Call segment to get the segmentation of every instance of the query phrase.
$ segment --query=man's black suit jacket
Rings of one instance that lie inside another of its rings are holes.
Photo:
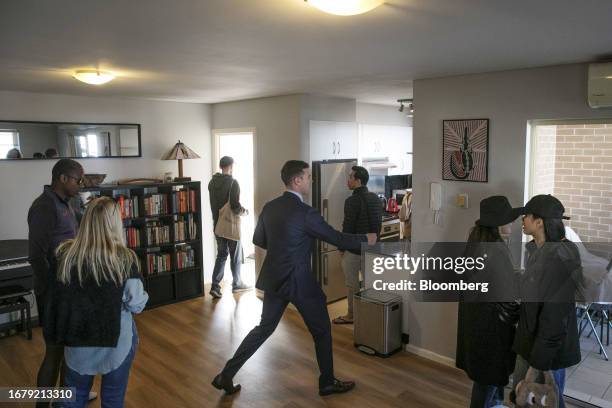
[[[328,225],[316,209],[302,202],[298,196],[287,191],[283,195],[267,203],[260,214],[253,238],[253,244],[268,251],[255,287],[261,290],[288,299],[299,299],[325,296],[312,271],[311,260],[315,239],[325,241],[343,250],[358,250],[363,242],[367,242],[366,235],[349,234],[340,232]]]

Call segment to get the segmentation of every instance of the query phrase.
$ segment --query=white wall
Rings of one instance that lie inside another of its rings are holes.
[[[172,171],[177,176],[177,163],[173,161],[163,161],[159,159],[179,138],[200,155],[202,159],[184,161],[185,174],[195,180],[201,180],[204,186],[202,195],[203,211],[203,245],[205,277],[210,278],[214,261],[212,225],[206,185],[211,176],[210,160],[211,152],[211,118],[209,105],[152,101],[116,98],[100,98],[1,91],[0,96],[0,111],[3,120],[29,120],[36,121],[112,123],[141,123],[143,158],[99,159],[86,159],[80,160],[87,173],[107,173],[106,182],[123,178],[144,177],[161,177],[165,171]],[[43,185],[50,183],[53,160],[19,162],[0,161],[0,239],[14,239],[27,238],[27,212],[32,200],[42,192]]]
[[[505,194],[514,206],[523,204],[526,154],[526,129],[528,120],[541,119],[612,118],[612,109],[592,110],[586,104],[586,90],[587,66],[583,64],[569,65],[414,81],[415,112],[414,129],[414,168],[413,183],[414,199],[412,237],[417,242],[448,241],[463,241],[478,215],[479,201],[489,195]],[[442,119],[490,118],[489,148],[489,183],[474,183],[441,181]],[[404,326],[409,331],[412,345],[454,359],[457,313],[456,304],[407,303]],[[434,225],[432,213],[428,208],[429,184],[432,180],[443,185],[444,200],[440,225]],[[453,206],[454,196],[462,191],[470,194],[470,209],[460,209]],[[520,229],[517,224],[514,229],[513,242],[520,242]]]
[[[300,158],[300,130],[299,126],[300,108],[300,95],[289,95],[216,104],[212,105],[212,129],[255,128],[254,151],[255,160],[254,179],[254,210],[255,217],[259,215],[264,204],[281,194],[284,189],[280,176],[280,169],[286,160]],[[263,251],[256,247],[256,268],[257,274],[263,261]],[[213,172],[218,172],[218,164],[210,161],[209,165]],[[251,239],[250,236],[243,239]]]
[[[406,110],[403,112],[399,112],[399,104],[393,105],[385,105],[357,102],[356,107],[356,122],[363,124],[377,125],[398,126],[412,126],[412,118],[408,118],[406,115]]]
[[[296,159],[300,158],[299,143],[299,121],[300,95],[290,95],[216,104],[212,105],[212,129],[255,128],[255,141],[254,145],[255,165],[255,213],[259,214],[264,204],[279,195],[284,189],[280,177],[280,170],[285,161],[291,159]],[[218,164],[210,161],[209,165],[215,172],[219,171]]]

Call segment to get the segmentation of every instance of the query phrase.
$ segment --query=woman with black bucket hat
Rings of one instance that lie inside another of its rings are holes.
[[[510,225],[520,214],[519,209],[512,208],[505,196],[491,196],[480,201],[480,219],[476,221],[470,232],[465,256],[476,258],[486,254],[485,268],[481,271],[466,272],[465,278],[472,281],[489,281],[489,291],[485,296],[462,295],[459,305],[456,365],[465,371],[473,383],[470,408],[489,408],[502,403],[504,399],[504,386],[508,384],[510,375],[515,367],[515,354],[512,350],[515,329],[514,325],[518,316],[518,304],[514,302],[514,267],[509,249],[501,236],[510,232]]]
[[[512,393],[513,400],[518,389],[523,386],[521,382],[526,376],[528,370],[536,370],[542,376],[541,372],[552,371],[559,392],[559,407],[564,408],[563,395],[565,380],[565,369],[581,361],[580,347],[575,308],[575,296],[580,287],[581,277],[580,255],[575,244],[565,239],[565,231],[562,219],[569,219],[564,214],[565,210],[561,202],[552,195],[536,195],[522,208],[524,233],[532,236],[533,240],[526,245],[528,257],[525,266],[525,271],[520,281],[520,294],[522,301],[519,314],[519,321],[513,347],[518,356],[513,379],[514,389]]]

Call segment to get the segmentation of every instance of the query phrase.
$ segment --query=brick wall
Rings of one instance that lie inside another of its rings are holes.
[[[556,138],[557,126],[553,125],[551,126],[539,126],[535,127],[535,150],[537,158],[534,170],[534,182],[533,187],[537,194],[554,194],[556,151]]]
[[[537,163],[542,159],[542,164],[536,164],[534,187],[534,194],[552,193],[561,200],[572,219],[567,222],[585,242],[612,242],[612,123],[610,124],[560,125],[554,126],[536,126],[537,135],[542,134],[542,141],[536,145],[536,149],[541,148],[541,152],[536,150]],[[551,150],[551,136],[554,132],[554,146],[555,154],[553,183],[550,182]]]

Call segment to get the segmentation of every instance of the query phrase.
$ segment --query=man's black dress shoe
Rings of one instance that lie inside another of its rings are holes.
[[[233,394],[241,390],[241,384],[233,384],[234,381],[223,378],[222,374],[218,374],[211,383],[216,388],[220,390],[224,390],[228,394]]]
[[[319,395],[323,396],[340,393],[344,393],[351,390],[356,386],[355,382],[351,381],[342,381],[334,378],[334,382],[330,385],[323,387],[319,389]]]

